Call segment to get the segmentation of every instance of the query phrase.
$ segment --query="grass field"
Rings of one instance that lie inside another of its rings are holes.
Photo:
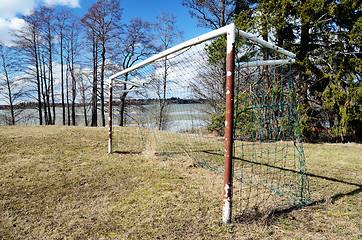
[[[300,208],[291,208],[281,212],[277,212],[262,221],[244,222],[235,222],[227,226],[221,225],[222,199],[222,176],[196,166],[188,159],[166,160],[156,155],[150,136],[144,134],[140,136],[137,128],[116,128],[117,142],[115,147],[117,152],[111,155],[107,154],[107,128],[68,127],[58,126],[18,126],[16,127],[0,127],[0,239],[7,239],[362,239],[362,185],[362,144],[305,144],[304,147],[309,174],[312,201],[310,205]]]

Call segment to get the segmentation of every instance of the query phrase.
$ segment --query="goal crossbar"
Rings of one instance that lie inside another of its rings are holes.
[[[226,26],[194,38],[173,47],[155,55],[130,67],[110,76],[108,80],[108,84],[112,84],[112,80],[117,78],[123,75],[162,58],[178,51],[218,37],[223,36],[229,33],[233,33],[257,43],[267,48],[272,49],[281,54],[289,57],[293,59],[297,56],[293,53],[288,51],[272,43],[266,41],[259,37],[243,31],[236,28],[234,23],[233,23]],[[259,62],[260,65],[253,65],[256,66],[261,66],[263,63]],[[277,63],[274,61],[275,64],[284,64],[282,63]],[[270,61],[268,65],[273,65]]]

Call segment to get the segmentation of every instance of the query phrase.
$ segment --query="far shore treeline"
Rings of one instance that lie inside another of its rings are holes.
[[[186,99],[174,98],[166,99],[166,101],[170,104],[204,104],[206,101],[203,99]],[[158,99],[127,99],[126,102],[129,105],[145,105],[150,104],[154,102],[159,101]],[[16,109],[36,109],[37,107],[37,103],[35,102],[27,102],[23,103],[23,102],[13,106],[15,110]],[[0,110],[10,110],[10,106],[8,105],[0,105]],[[120,101],[115,100],[111,102],[113,106],[118,106],[120,103]],[[84,105],[81,103],[75,103],[75,107],[81,107]],[[55,107],[62,107],[62,103],[57,103],[56,102]],[[88,106],[92,106],[89,103]],[[98,109],[100,106],[99,104]]]
[[[125,69],[157,53],[184,41],[182,34],[182,17],[176,18],[173,14],[165,12],[158,13],[157,21],[152,22],[136,17],[127,22],[121,17],[128,9],[123,9],[121,0],[97,0],[88,10],[84,16],[77,17],[72,9],[64,7],[40,7],[22,18],[26,22],[21,29],[13,30],[12,34],[14,41],[11,45],[0,44],[0,125],[14,125],[23,123],[21,111],[28,108],[36,109],[36,119],[39,125],[53,125],[60,117],[62,125],[76,125],[76,108],[83,108],[85,126],[106,126],[108,88],[106,81],[108,76]],[[198,26],[214,30],[234,22],[239,29],[249,32],[296,54],[296,63],[292,64],[293,78],[296,90],[301,130],[305,141],[314,142],[320,141],[339,142],[362,142],[362,86],[361,82],[362,62],[362,0],[234,0],[203,0],[182,0],[180,5],[189,9],[190,14],[183,18],[194,18],[198,20]],[[220,89],[220,104],[223,104],[224,83],[219,81],[219,87],[203,85],[199,87],[207,92],[211,89]],[[123,118],[127,99],[126,95],[116,96],[116,104],[120,106],[120,117]],[[212,112],[213,117],[224,113]],[[61,108],[61,114],[56,113],[56,108]]]

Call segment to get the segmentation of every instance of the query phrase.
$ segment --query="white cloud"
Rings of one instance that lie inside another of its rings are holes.
[[[11,34],[10,35],[10,31],[21,29],[25,24],[25,21],[21,19],[15,17],[10,20],[4,19],[0,19],[0,42],[8,46],[9,46],[13,45],[12,38],[13,38]]]
[[[67,6],[72,8],[76,8],[80,7],[79,0],[44,0],[44,3],[49,6],[50,4],[50,6],[59,5]]]
[[[12,37],[10,33],[11,30],[18,29],[25,24],[23,20],[16,16],[30,14],[36,6],[35,0],[0,0],[0,42],[8,46],[13,45],[12,41]]]
[[[15,17],[16,17],[17,14],[26,15],[30,13],[35,7],[36,5],[35,0],[1,0],[0,3],[0,19],[6,19],[10,20]]]
[[[19,29],[25,24],[23,20],[19,17],[23,15],[28,15],[37,7],[44,5],[49,6],[53,6],[60,5],[75,8],[81,7],[80,6],[79,0],[0,0],[0,43],[2,43],[9,46],[13,45],[12,41],[12,37],[10,31],[15,29]]]

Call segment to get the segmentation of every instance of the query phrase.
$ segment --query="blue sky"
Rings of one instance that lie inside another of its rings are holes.
[[[123,9],[123,17],[124,23],[128,23],[133,18],[138,17],[152,22],[156,22],[156,18],[163,12],[172,13],[176,18],[176,25],[178,29],[184,32],[183,39],[185,41],[212,30],[197,27],[197,20],[191,18],[187,8],[181,5],[181,0],[121,0],[121,6]],[[35,9],[41,6],[45,6],[68,7],[73,9],[74,13],[80,17],[84,16],[88,10],[97,0],[0,0],[0,41],[6,45],[10,46],[13,45],[12,38],[8,30],[20,29],[24,25],[24,21],[21,18],[21,16],[30,14]],[[54,69],[58,69],[60,65],[56,64]],[[0,100],[0,104],[4,104],[1,98]],[[60,78],[56,77],[56,81]]]
[[[191,18],[189,13],[188,8],[181,5],[181,0],[121,0],[121,5],[124,9],[123,14],[123,19],[127,22],[131,19],[135,17],[139,17],[143,19],[143,20],[156,21],[156,17],[163,11],[174,14],[176,17],[176,23],[179,29],[184,32],[184,40],[188,40],[192,38],[212,30],[197,27],[197,20]],[[80,13],[87,10],[96,0],[81,0],[80,3],[82,7],[80,10]]]
[[[191,18],[188,12],[188,8],[181,6],[181,0],[121,0],[121,7],[124,8],[123,14],[123,18],[126,24],[131,19],[135,17],[141,17],[143,20],[156,21],[156,17],[163,11],[174,14],[176,17],[176,24],[180,30],[184,31],[184,40],[188,40],[192,38],[207,32],[211,30],[197,27],[197,20]],[[0,41],[8,45],[11,45],[11,38],[8,33],[9,29],[16,29],[21,27],[22,25],[21,15],[25,15],[28,14],[37,7],[53,5],[58,6],[66,6],[74,9],[74,11],[77,15],[82,16],[86,13],[89,8],[97,0],[0,0]]]

